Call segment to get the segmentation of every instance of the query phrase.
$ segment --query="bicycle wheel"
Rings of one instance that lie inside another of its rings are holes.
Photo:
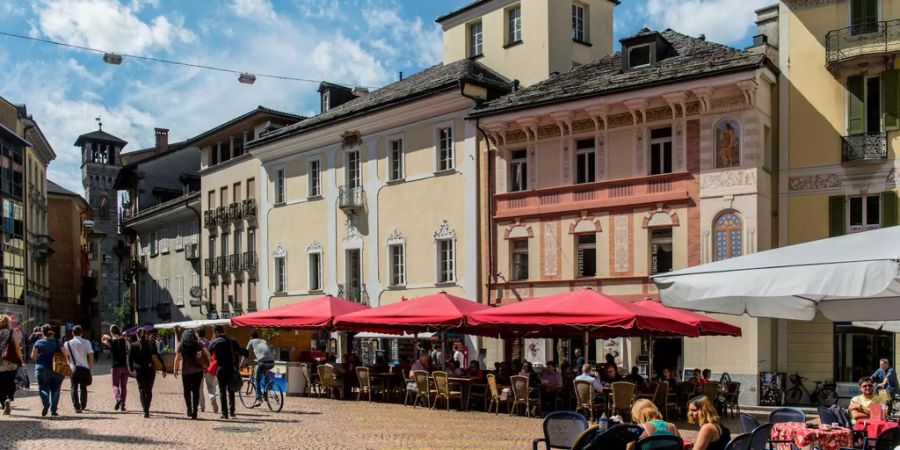
[[[801,402],[803,394],[800,388],[796,387],[792,387],[787,390],[785,394],[785,398],[786,404],[791,405],[797,405]]]
[[[838,395],[834,390],[825,388],[821,390],[818,397],[819,405],[828,407],[834,405],[838,402]]]
[[[256,393],[253,380],[251,379],[245,379],[238,394],[241,402],[244,407],[249,409],[254,407],[256,402]]]
[[[282,412],[284,401],[284,395],[281,386],[270,382],[267,386],[268,390],[265,396],[266,403],[269,409],[274,412]]]

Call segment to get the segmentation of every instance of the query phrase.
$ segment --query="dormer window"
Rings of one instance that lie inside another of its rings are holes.
[[[632,47],[628,49],[628,69],[635,69],[645,67],[649,67],[651,64],[651,44],[645,44]]]
[[[324,113],[328,111],[330,106],[330,91],[326,90],[321,94],[321,112]]]

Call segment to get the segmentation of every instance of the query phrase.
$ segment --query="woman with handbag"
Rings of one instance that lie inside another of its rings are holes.
[[[43,408],[41,416],[46,416],[49,408],[52,416],[58,416],[58,406],[62,381],[69,368],[68,360],[69,356],[67,351],[56,337],[50,325],[44,325],[43,330],[43,337],[34,344],[31,357],[35,360],[35,377],[38,383]],[[56,357],[59,353],[63,357]]]
[[[20,352],[21,339],[18,333],[15,333],[11,326],[11,322],[9,317],[5,315],[0,315],[0,403],[3,409],[3,415],[9,415],[11,412],[11,403],[14,399],[14,395],[16,390],[16,377],[18,369],[23,365],[21,350]]]
[[[110,328],[110,335],[104,335],[101,339],[101,343],[110,348],[112,360],[112,369],[111,369],[113,389],[114,395],[116,399],[115,410],[126,411],[126,402],[129,373],[127,362],[127,358],[130,348],[130,342],[121,333],[120,327],[113,324]]]
[[[200,389],[203,378],[204,370],[209,364],[210,355],[206,348],[200,345],[198,338],[194,330],[185,330],[177,348],[173,372],[176,377],[181,373],[187,417],[196,420],[200,403]]]
[[[157,346],[148,338],[147,333],[142,327],[137,330],[137,341],[131,345],[129,357],[129,367],[132,375],[136,380],[138,384],[140,399],[145,418],[150,418],[149,412],[152,400],[152,392],[155,381],[157,367],[161,369],[164,379],[166,375],[166,369],[164,363],[158,353]]]

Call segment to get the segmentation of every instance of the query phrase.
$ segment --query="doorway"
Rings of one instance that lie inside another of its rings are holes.
[[[656,377],[661,373],[664,368],[668,368],[674,376],[680,379],[683,367],[683,338],[653,338],[652,367],[651,376]]]

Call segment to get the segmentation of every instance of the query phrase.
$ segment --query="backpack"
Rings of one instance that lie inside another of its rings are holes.
[[[852,427],[851,419],[849,415],[848,410],[844,408],[839,405],[833,405],[827,408],[837,417],[838,423],[841,427],[850,428]]]

